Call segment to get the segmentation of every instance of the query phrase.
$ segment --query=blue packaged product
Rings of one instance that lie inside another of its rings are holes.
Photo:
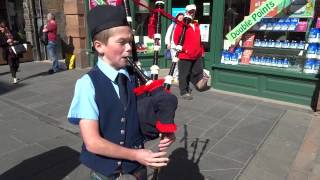
[[[320,60],[315,60],[314,67],[314,73],[318,73],[320,65]]]
[[[297,24],[298,23],[292,22],[288,23],[289,25],[288,30],[291,31],[295,31]]]
[[[288,23],[292,22],[291,21],[291,18],[285,18],[285,22]]]
[[[226,64],[230,64],[231,57],[231,53],[226,51],[224,55],[224,63]]]
[[[305,47],[305,42],[304,41],[300,41],[298,44],[298,49],[304,49]]]
[[[289,62],[287,58],[286,57],[283,61],[283,67],[285,67],[285,68],[289,67]]]
[[[281,41],[280,40],[276,40],[275,45],[276,48],[281,48]]]
[[[271,58],[269,57],[265,57],[263,62],[263,66],[264,65],[270,66],[271,64]]]
[[[310,44],[309,45],[307,51],[306,57],[309,58],[317,58],[317,53],[318,45],[316,43],[312,43]]]
[[[256,63],[254,64],[260,65],[263,59],[263,57],[258,57],[260,56],[256,57],[256,62],[255,60]]]
[[[273,23],[275,24],[274,27],[275,28],[272,30],[277,31],[281,30],[281,27],[282,23],[278,22]]]
[[[233,65],[238,64],[238,54],[236,53],[232,53],[231,58],[231,64]]]
[[[243,52],[243,48],[239,47],[238,46],[235,50],[235,53],[238,55],[238,59],[242,59],[241,58]]]
[[[293,40],[290,44],[290,48],[293,49],[297,49],[298,45],[297,41]]]
[[[317,54],[317,59],[320,60],[320,45],[318,45]]]
[[[268,66],[272,66],[272,58],[271,57],[267,57],[266,60],[266,65]]]
[[[255,56],[255,57],[254,61],[255,59],[254,63],[255,65],[259,64],[260,58],[259,56]]]
[[[290,23],[290,19],[288,18],[289,19],[284,19],[282,24],[281,27],[282,32],[283,31],[287,31],[289,27]]]
[[[250,59],[249,63],[251,64],[255,64],[255,56],[251,56]]]
[[[308,42],[311,43],[318,43],[318,35],[320,32],[320,30],[316,28],[311,28],[310,32],[309,30]]]
[[[281,59],[277,59],[277,67],[283,67],[283,60]]]
[[[267,24],[266,22],[266,30],[273,30],[274,25],[273,24],[272,22],[268,22]]]
[[[299,21],[299,19],[297,18],[290,18],[290,21],[288,30],[293,31],[295,31],[297,25]]]
[[[261,42],[260,39],[256,39],[254,42],[254,46],[256,47],[260,47],[261,46]]]
[[[286,40],[282,43],[282,48],[289,48],[289,42],[290,41]]]
[[[262,42],[261,40],[261,47],[267,47],[267,44],[268,42],[265,38]]]
[[[273,57],[271,61],[271,66],[277,66],[277,61],[275,57]]]
[[[304,68],[304,72],[307,73],[314,73],[314,68],[315,60],[313,59],[308,59],[305,61]]]
[[[275,43],[274,40],[269,40],[267,44],[268,47],[275,47]]]

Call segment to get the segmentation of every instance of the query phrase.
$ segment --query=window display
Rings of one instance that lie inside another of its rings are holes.
[[[320,30],[316,27],[316,23],[314,15],[315,0],[286,0],[264,13],[266,14],[257,24],[250,24],[251,28],[242,27],[242,31],[235,35],[236,42],[231,42],[225,38],[221,60],[221,64],[236,65],[243,65],[261,68],[270,68],[300,73],[317,73],[320,63],[320,45]],[[258,13],[254,10],[263,6],[265,2],[269,3],[272,1],[260,0],[246,0],[242,3],[235,0],[228,0],[225,5],[225,17],[224,38],[229,33],[242,21],[248,16],[252,16],[252,13]]]

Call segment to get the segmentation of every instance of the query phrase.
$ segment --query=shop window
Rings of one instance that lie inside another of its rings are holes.
[[[225,38],[223,42],[223,50],[221,59],[221,63],[231,65],[245,65],[250,67],[267,68],[271,68],[276,70],[302,73],[317,73],[320,65],[320,29],[316,25],[317,19],[314,13],[318,11],[315,7],[315,0],[284,0],[278,5],[271,8],[265,4],[266,0],[225,0],[224,20],[223,35]],[[252,21],[253,26],[248,28],[244,25],[236,28],[246,17],[256,13],[258,8],[262,9],[259,15],[263,18],[258,22]]]
[[[148,9],[145,8],[141,6],[135,6],[135,18],[134,16],[135,21],[135,25],[134,29],[136,30],[135,35],[135,40],[137,47],[137,52],[143,54],[152,54],[153,52],[153,43],[154,43],[153,39],[149,38],[148,35],[148,25],[151,14]],[[153,1],[143,0],[139,2],[147,6],[148,6],[152,9],[154,8],[154,4]]]
[[[210,52],[210,44],[209,42],[211,37],[211,33],[212,25],[211,26],[212,20],[212,10],[211,12],[212,6],[212,1],[204,0],[199,0],[194,2],[197,8],[197,11],[195,19],[197,20],[200,26],[201,37],[201,41],[204,47],[205,51],[206,52]]]

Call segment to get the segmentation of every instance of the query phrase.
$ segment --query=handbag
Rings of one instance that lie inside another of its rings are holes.
[[[48,43],[48,33],[46,32],[42,32],[40,38],[41,42],[45,45],[49,44]]]
[[[11,46],[12,51],[17,55],[19,55],[25,53],[27,50],[27,44],[25,43],[23,44],[18,44]]]
[[[211,80],[210,71],[209,71],[205,69],[203,69],[203,74],[201,79],[197,82],[195,86],[198,91],[202,92],[210,89],[210,84]]]

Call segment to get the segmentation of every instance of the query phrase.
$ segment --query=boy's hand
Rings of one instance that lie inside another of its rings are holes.
[[[147,166],[154,168],[156,168],[166,166],[169,160],[167,157],[163,157],[166,155],[166,152],[155,152],[157,153],[150,151],[152,150],[146,149],[140,149],[135,152],[135,160],[141,164]]]
[[[161,138],[158,146],[160,151],[164,151],[165,150],[175,141],[175,137],[174,133],[169,133],[171,134],[164,134],[163,138]]]

